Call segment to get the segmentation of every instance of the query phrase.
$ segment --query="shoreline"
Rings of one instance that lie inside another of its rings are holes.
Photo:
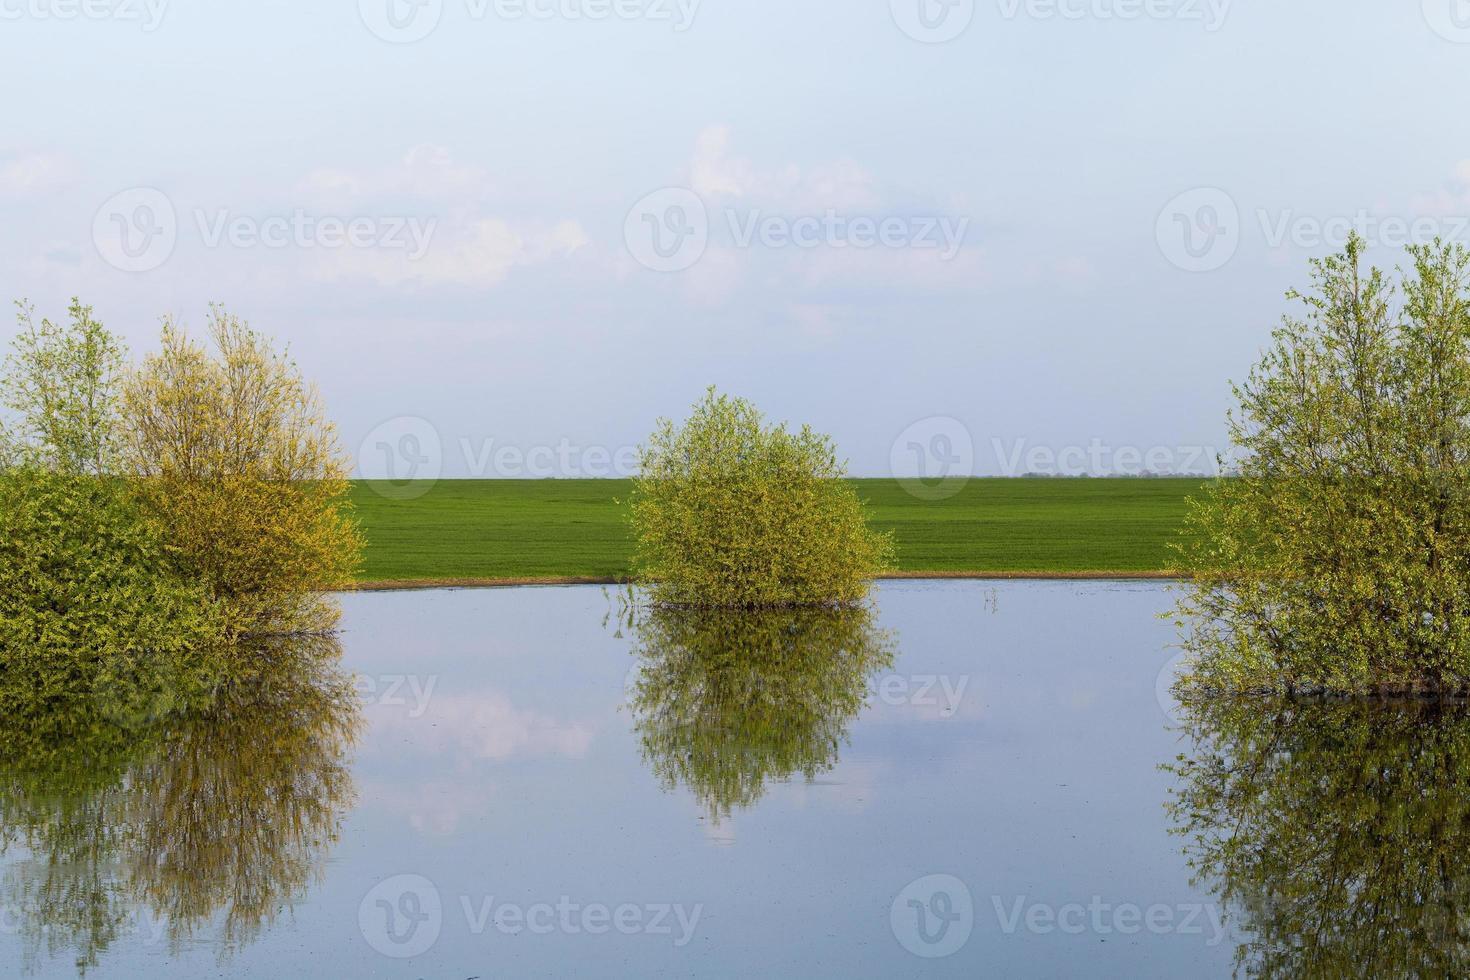
[[[1185,577],[1178,572],[1166,570],[1144,571],[1097,570],[1079,571],[1021,571],[902,571],[886,573],[877,577],[876,581],[933,580],[1005,581],[1180,581]],[[529,576],[525,577],[443,578],[361,581],[345,591],[361,592],[416,591],[439,589],[482,589],[553,586],[604,585],[627,585],[627,578],[584,576]]]

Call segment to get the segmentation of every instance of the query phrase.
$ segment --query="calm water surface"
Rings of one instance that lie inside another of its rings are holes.
[[[1168,804],[1185,786],[1205,795],[1217,773],[1160,768],[1196,750],[1158,686],[1171,657],[1167,589],[1149,583],[891,583],[878,589],[873,616],[625,624],[600,588],[362,594],[344,598],[343,666],[356,675],[361,704],[274,697],[265,722],[219,720],[120,770],[120,779],[6,778],[0,964],[40,976],[75,976],[78,956],[94,958],[89,975],[166,977],[817,976],[1201,976],[1229,974],[1243,934],[1220,926],[1219,874],[1248,889],[1247,874],[1222,867],[1197,885]],[[1192,801],[1206,840],[1213,796]]]

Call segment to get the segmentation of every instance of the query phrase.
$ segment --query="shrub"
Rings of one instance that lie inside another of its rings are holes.
[[[126,724],[167,715],[207,696],[219,679],[222,632],[219,611],[200,583],[186,582],[174,574],[172,557],[153,525],[143,520],[122,485],[106,478],[59,474],[23,466],[0,475],[0,716],[30,719],[61,704],[86,703],[113,722]]]
[[[891,554],[890,539],[869,529],[864,508],[838,460],[831,439],[804,426],[798,433],[764,425],[761,414],[747,401],[720,395],[711,388],[682,428],[663,419],[640,455],[640,474],[635,482],[630,515],[635,535],[635,574],[658,605],[745,608],[853,604],[867,594],[868,580],[888,565]]]
[[[347,511],[348,465],[317,396],[286,357],[273,351],[268,340],[219,308],[212,307],[208,329],[219,353],[214,357],[168,320],[164,324],[161,350],[127,378],[123,391],[124,463],[147,512],[166,530],[184,573],[223,600],[234,629],[253,634],[321,632],[332,627],[339,612],[323,593],[350,584],[359,561],[361,538]]]
[[[1313,287],[1298,298],[1306,315],[1286,318],[1259,366],[1234,390],[1240,406],[1228,419],[1231,436],[1240,453],[1239,475],[1219,481],[1191,513],[1181,562],[1194,576],[1178,608],[1197,683],[1218,688],[1332,689],[1463,688],[1470,680],[1470,293],[1470,252],[1444,244],[1410,249],[1411,267],[1400,276],[1401,300],[1381,271],[1361,269],[1363,243],[1355,237],[1344,253],[1313,264]]]

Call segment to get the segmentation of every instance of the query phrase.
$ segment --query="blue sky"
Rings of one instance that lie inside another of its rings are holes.
[[[1151,450],[1159,468],[1205,469],[1198,450],[1221,446],[1229,379],[1243,376],[1286,306],[1281,294],[1356,220],[1391,265],[1397,241],[1439,233],[1470,239],[1470,140],[1461,121],[1470,73],[1470,8],[1460,0],[1252,2],[1217,0],[466,0],[336,0],[320,3],[153,0],[0,0],[0,76],[9,94],[0,135],[0,293],[58,315],[77,293],[140,352],[152,346],[163,313],[197,324],[215,299],[286,343],[323,392],[349,450],[386,465],[401,449],[443,475],[601,475],[663,415],[681,415],[709,383],[752,398],[774,418],[809,422],[833,435],[859,475],[1133,468]]]

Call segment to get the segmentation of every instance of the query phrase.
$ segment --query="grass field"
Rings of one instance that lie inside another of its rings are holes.
[[[1199,480],[1149,479],[975,479],[954,496],[936,503],[915,498],[893,480],[855,480],[879,526],[894,531],[900,571],[948,573],[1142,573],[1167,571],[1171,560],[1166,544],[1176,536],[1189,496],[1201,487]],[[368,481],[354,484],[353,499],[368,542],[363,583],[562,578],[612,580],[626,576],[631,545],[622,505],[630,485],[620,480],[549,480],[545,481],[441,481],[425,496],[409,501],[393,500]]]

